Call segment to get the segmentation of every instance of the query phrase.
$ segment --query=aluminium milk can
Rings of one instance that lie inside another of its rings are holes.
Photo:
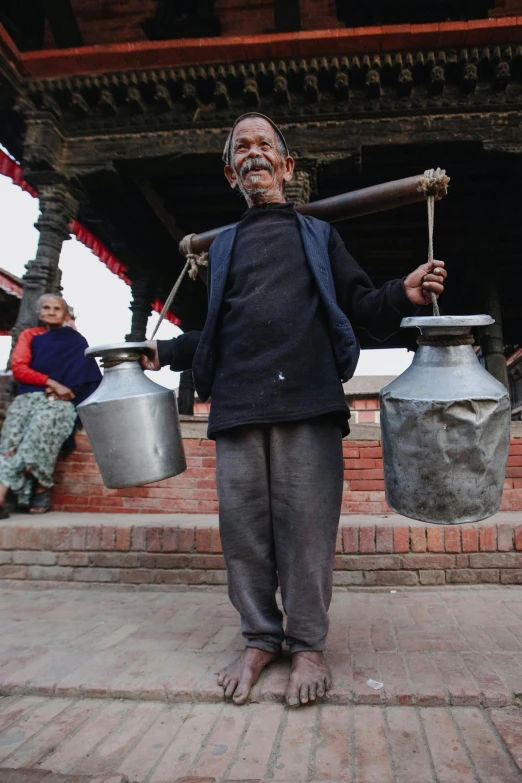
[[[401,326],[420,328],[419,347],[411,366],[400,376],[381,390],[381,418],[386,500],[395,512],[420,521],[449,525],[477,521],[495,514],[500,507],[509,447],[511,410],[508,390],[481,366],[471,345],[471,327],[488,325],[494,322],[489,315],[411,317],[403,319]]]
[[[149,379],[141,368],[138,360],[145,343],[124,343],[88,348],[85,355],[101,357],[104,373],[101,384],[89,398],[78,406],[78,413],[91,443],[105,486],[109,488],[133,487],[155,482],[177,475],[186,469],[186,465],[175,394]]]

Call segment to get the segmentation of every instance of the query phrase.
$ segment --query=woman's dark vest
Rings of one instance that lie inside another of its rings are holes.
[[[335,357],[340,379],[343,383],[352,377],[356,367],[360,352],[359,345],[349,320],[337,304],[335,290],[328,249],[330,233],[330,225],[323,221],[297,213],[306,257],[326,311]],[[196,388],[199,397],[203,402],[210,397],[216,362],[216,350],[218,342],[216,331],[236,234],[237,225],[220,233],[211,246],[208,285],[209,297],[208,314],[195,356],[192,369]]]

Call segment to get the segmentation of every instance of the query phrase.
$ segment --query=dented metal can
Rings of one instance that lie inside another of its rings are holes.
[[[490,325],[494,320],[488,315],[471,316],[440,316],[412,317],[402,320],[401,327],[418,327],[421,332],[421,340],[431,344],[420,344],[410,367],[381,391],[381,422],[386,500],[394,511],[407,517],[427,522],[447,525],[475,522],[495,514],[501,503],[510,439],[510,401],[507,389],[481,366],[470,344],[454,344],[471,333],[472,327]]]

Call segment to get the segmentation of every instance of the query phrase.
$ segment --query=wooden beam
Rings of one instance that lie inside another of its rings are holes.
[[[172,214],[165,208],[164,201],[154,188],[149,179],[136,179],[135,181],[149,206],[165,228],[175,241],[179,243],[185,234],[177,225],[176,221]]]
[[[41,0],[42,6],[57,46],[60,49],[65,49],[83,46],[83,39],[73,10],[71,6],[70,0]]]

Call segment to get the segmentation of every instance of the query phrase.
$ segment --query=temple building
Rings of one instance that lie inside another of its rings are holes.
[[[521,193],[522,17],[522,3],[511,0],[430,0],[422,3],[375,0],[356,6],[344,0],[257,0],[252,4],[233,0],[151,0],[121,4],[111,0],[63,0],[56,4],[9,1],[1,9],[0,100],[0,142],[21,166],[24,181],[41,198],[40,245],[24,276],[24,294],[14,333],[33,323],[34,299],[59,285],[58,261],[62,242],[72,229],[99,246],[133,288],[131,338],[143,338],[148,314],[165,299],[184,262],[177,248],[182,236],[236,221],[245,208],[223,178],[221,154],[228,127],[240,112],[257,108],[281,124],[297,162],[295,179],[288,188],[288,199],[304,202],[415,174],[440,165],[451,177],[450,195],[436,207],[435,251],[446,262],[452,278],[441,303],[446,313],[491,312],[497,323],[478,336],[487,368],[507,383],[505,353],[512,354],[522,340],[520,303],[522,226],[518,213]],[[426,206],[421,203],[336,224],[350,251],[378,285],[387,279],[403,275],[427,257]],[[171,318],[185,330],[202,327],[207,309],[204,281],[186,279],[172,306]],[[414,335],[398,333],[384,345],[413,347]],[[377,344],[361,333],[363,349]]]
[[[511,447],[501,511],[522,510],[522,309],[520,305],[522,228],[522,0],[269,0],[24,0],[3,0],[0,9],[0,157],[0,171],[40,200],[39,243],[35,259],[29,259],[19,299],[0,285],[10,310],[3,329],[15,335],[35,323],[35,301],[42,293],[60,290],[59,258],[63,241],[72,233],[133,289],[128,340],[144,340],[150,311],[160,310],[186,261],[178,249],[181,238],[238,221],[246,207],[225,181],[221,154],[233,119],[247,110],[260,110],[281,126],[296,162],[296,173],[286,192],[288,199],[302,204],[443,167],[451,178],[448,195],[435,206],[435,257],[446,261],[450,276],[440,304],[443,314],[491,313],[496,323],[476,333],[479,360],[512,391]],[[140,583],[223,584],[226,580],[214,515],[218,512],[214,443],[206,438],[205,407],[195,400],[191,372],[181,373],[179,404],[181,415],[188,471],[154,485],[110,490],[104,486],[85,433],[78,436],[77,450],[57,465],[53,511],[135,514],[133,528],[99,521],[87,534],[74,526],[56,529],[56,549],[75,551],[71,567],[17,566],[11,577]],[[352,409],[351,434],[343,443],[345,466],[342,514],[352,514],[342,538],[343,554],[375,555],[380,564],[368,566],[337,562],[336,585],[400,585],[521,581],[518,565],[512,574],[472,564],[468,552],[521,551],[522,539],[510,516],[488,528],[444,531],[445,547],[427,529],[391,519],[385,495],[377,393],[386,376],[364,384],[355,378],[344,387]],[[376,285],[403,276],[428,258],[427,203],[421,202],[335,223],[344,241]],[[184,331],[203,327],[208,292],[203,280],[185,278],[167,316]],[[416,348],[414,330],[403,330],[381,344],[360,333],[361,348]],[[110,549],[140,553],[140,567],[97,568]],[[13,539],[28,549],[50,547],[44,526],[40,544],[13,524]],[[425,565],[399,566],[399,553],[411,552],[417,558],[428,551]],[[180,515],[153,527],[146,514]],[[161,566],[154,553],[185,552]],[[201,529],[196,515],[202,515],[212,527]],[[81,549],[102,551],[99,561]]]

